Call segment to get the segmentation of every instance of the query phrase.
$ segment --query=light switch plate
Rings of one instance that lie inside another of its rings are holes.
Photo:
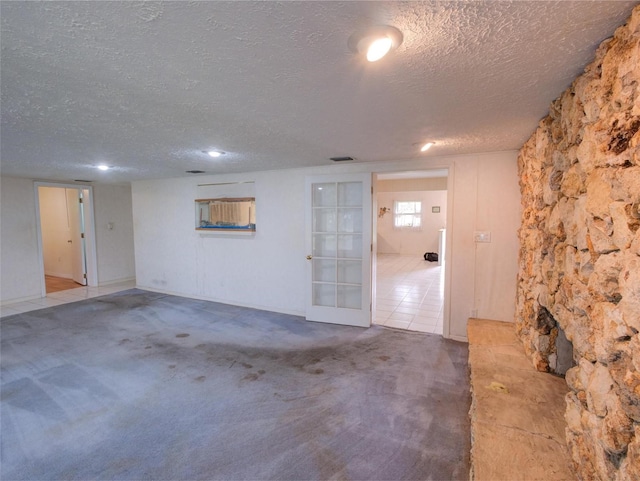
[[[489,231],[475,231],[474,234],[474,241],[477,243],[490,243],[491,241],[491,232]]]

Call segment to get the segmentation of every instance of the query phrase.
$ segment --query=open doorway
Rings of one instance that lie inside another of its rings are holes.
[[[36,188],[38,223],[38,237],[41,261],[42,277],[42,293],[43,297],[51,293],[95,284],[96,275],[95,244],[93,232],[92,202],[92,192],[90,187],[37,183]]]
[[[377,175],[375,199],[376,210],[375,229],[376,238],[375,247],[375,311],[373,323],[390,327],[443,335],[445,320],[445,280],[448,185],[448,169],[420,171],[387,173]],[[430,252],[429,261],[424,258]]]

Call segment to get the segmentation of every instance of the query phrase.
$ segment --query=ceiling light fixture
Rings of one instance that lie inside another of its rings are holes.
[[[431,148],[434,144],[434,142],[429,142],[425,144],[420,148],[421,152],[425,152]]]
[[[214,150],[210,150],[212,151],[203,151],[203,153],[205,153],[209,155],[209,156],[213,158],[217,158],[225,154],[225,152]]]
[[[102,164],[101,164],[96,167],[100,170],[105,171],[106,171],[110,169],[112,167]]]
[[[366,54],[367,61],[374,62],[382,58],[389,52],[397,48],[403,42],[403,35],[401,31],[394,27],[390,26],[377,26],[356,32],[349,37],[348,41],[348,45],[351,51],[361,54]]]

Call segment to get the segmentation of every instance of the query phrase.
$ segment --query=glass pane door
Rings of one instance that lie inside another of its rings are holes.
[[[312,244],[313,259],[312,268],[312,304],[317,306],[334,307],[350,309],[361,309],[362,303],[362,236],[363,228],[362,183],[357,182],[312,183]]]
[[[307,277],[306,320],[364,327],[371,326],[371,241],[372,237],[371,186],[371,174],[355,174],[325,175],[310,176],[306,178],[306,239]]]

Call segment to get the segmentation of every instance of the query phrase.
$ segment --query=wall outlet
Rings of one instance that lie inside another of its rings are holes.
[[[475,231],[474,234],[474,241],[477,243],[490,243],[491,241],[491,232],[489,231]]]

